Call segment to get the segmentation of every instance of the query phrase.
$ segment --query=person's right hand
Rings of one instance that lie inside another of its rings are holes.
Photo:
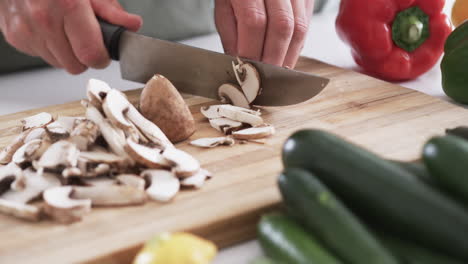
[[[7,42],[20,51],[33,56],[41,57],[50,64],[58,68],[63,68],[72,74],[78,74],[83,72],[88,68],[104,68],[109,64],[110,60],[103,42],[102,34],[96,16],[110,23],[122,26],[135,32],[142,26],[142,20],[139,16],[127,13],[116,0],[0,0],[0,28]]]

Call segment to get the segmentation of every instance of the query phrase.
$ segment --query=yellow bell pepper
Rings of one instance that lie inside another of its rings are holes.
[[[454,4],[454,5],[452,9],[451,19],[454,26],[457,27],[467,19],[468,19],[468,0],[457,0]]]
[[[133,264],[208,264],[212,262],[217,252],[216,246],[211,242],[188,233],[163,233],[148,241],[143,248],[138,254],[134,260]]]

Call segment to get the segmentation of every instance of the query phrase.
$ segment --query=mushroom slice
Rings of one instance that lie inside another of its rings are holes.
[[[164,149],[162,156],[174,164],[175,166],[173,170],[176,176],[183,178],[191,176],[198,172],[200,169],[200,163],[193,156],[188,153],[173,147]]]
[[[59,116],[54,123],[56,123],[55,122],[59,124],[64,128],[66,129],[68,133],[71,133],[76,125],[76,124],[86,120],[84,117],[80,117],[64,116]]]
[[[40,219],[40,210],[38,207],[21,203],[9,201],[8,200],[0,199],[0,213],[6,214],[7,215],[11,215],[18,218],[31,221],[39,221]]]
[[[164,149],[167,146],[174,146],[167,137],[157,125],[147,119],[132,105],[130,105],[128,110],[126,116],[139,130],[148,140]]]
[[[144,190],[145,186],[145,180],[139,176],[138,175],[130,174],[120,174],[122,175],[118,175],[116,178],[117,183],[124,185],[130,186],[137,189],[142,190]]]
[[[26,132],[23,132],[19,135],[15,137],[11,143],[5,147],[4,147],[0,153],[0,164],[7,164],[11,162],[12,158],[16,151],[24,145],[25,139],[28,135],[29,131],[24,131]]]
[[[76,167],[78,162],[79,152],[75,144],[71,143],[72,142],[62,140],[55,143],[50,146],[43,154],[39,160],[36,165],[37,168],[52,169],[56,170],[61,168],[59,167]]]
[[[271,136],[275,133],[275,130],[273,126],[268,125],[266,126],[258,127],[254,127],[234,132],[233,132],[232,136],[236,139],[246,140],[259,139]]]
[[[218,94],[221,99],[222,104],[223,103],[229,103],[240,107],[249,109],[250,105],[241,89],[238,85],[232,84],[227,83],[220,86],[218,90]]]
[[[191,141],[190,144],[198,147],[207,148],[213,148],[218,146],[223,145],[231,146],[235,144],[235,142],[232,138],[228,137],[215,137],[213,138],[202,138],[195,140]]]
[[[14,163],[9,163],[8,165],[0,167],[0,195],[11,188],[17,190],[22,189],[24,181],[23,178],[23,172],[20,167],[19,167]]]
[[[209,120],[211,126],[221,132],[225,134],[231,134],[233,130],[234,131],[241,129],[243,125],[241,122],[236,121],[226,118],[215,118]]]
[[[67,138],[69,136],[70,132],[60,123],[56,121],[54,121],[46,126],[47,135],[48,134],[50,139],[55,142],[56,141]]]
[[[29,142],[33,140],[40,139],[45,139],[45,137],[47,134],[47,132],[45,128],[39,127],[41,128],[35,128],[31,130],[30,131],[27,135],[24,140],[25,143]]]
[[[72,193],[71,198],[78,199],[90,199],[93,206],[117,206],[132,205],[143,204],[146,200],[146,194],[144,190],[135,188],[131,186],[125,185],[113,185],[103,186],[97,185],[95,186],[85,187],[77,186],[73,188],[74,190]]]
[[[123,129],[127,129],[132,127],[131,123],[127,119],[123,114],[129,110],[130,103],[124,94],[119,91],[115,89],[111,89],[107,94],[102,104],[103,110],[106,116],[112,123],[114,125],[119,128]]]
[[[53,122],[53,118],[51,114],[43,112],[42,113],[36,114],[36,115],[25,118],[21,121],[23,125],[23,131],[28,130],[32,128],[43,127],[52,122]]]
[[[168,168],[172,165],[161,153],[162,150],[157,148],[151,148],[134,142],[130,139],[127,139],[127,143],[125,147],[131,157],[138,163],[148,167],[149,168]]]
[[[75,177],[83,176],[83,174],[81,170],[80,169],[76,167],[71,167],[73,168],[66,168],[62,171],[62,175],[64,178]]]
[[[96,150],[92,149],[89,151],[81,151],[79,157],[80,159],[84,159],[88,162],[93,163],[115,164],[120,164],[124,163],[124,159],[121,157],[116,155],[116,154],[101,150],[96,149]]]
[[[83,215],[91,211],[91,206],[92,202],[91,199],[83,199],[79,200],[70,198],[73,192],[74,187],[70,186],[62,186],[58,187],[55,187],[45,190],[43,194],[43,198],[45,202],[44,207],[44,212],[49,216],[59,222],[64,223],[72,223],[81,220]]]
[[[233,63],[233,67],[236,78],[239,84],[242,88],[244,94],[249,103],[252,103],[255,99],[260,93],[261,89],[260,88],[260,83],[261,79],[259,74],[256,68],[252,64],[243,62],[240,60],[238,60],[238,64]]]
[[[211,177],[211,173],[208,171],[204,169],[200,169],[199,172],[198,172],[194,175],[184,179],[181,181],[181,185],[184,186],[190,187],[201,188],[204,184],[206,180],[210,177]]]
[[[201,107],[200,111],[205,117],[209,119],[219,118],[223,117],[219,114],[219,107],[222,105],[210,105],[212,106],[207,106]]]
[[[0,198],[6,200],[25,204],[33,200],[41,195],[43,191],[51,187],[60,186],[61,182],[60,181],[55,174],[47,173],[40,174],[36,172],[31,169],[26,169],[28,170],[23,171],[24,188],[17,190],[10,190],[4,193]]]
[[[264,123],[263,119],[258,115],[256,111],[230,105],[223,105],[219,107],[218,113],[223,117],[224,117],[240,122],[249,124],[252,126],[256,126],[260,125]]]
[[[16,164],[20,165],[26,162],[28,162],[40,157],[46,150],[49,145],[48,142],[39,139],[35,139],[25,144],[16,151],[12,158],[12,162]]]
[[[162,202],[168,202],[179,192],[180,188],[180,182],[177,178],[172,172],[164,170],[146,170],[141,173],[141,177],[147,178],[151,185],[147,188],[146,192],[151,199]]]
[[[124,148],[126,144],[125,141],[125,137],[122,131],[112,126],[109,121],[104,118],[97,108],[91,106],[86,109],[86,117],[97,125],[98,125],[99,129],[110,148],[114,153],[120,156],[125,158],[126,160],[130,158]]]
[[[87,85],[87,97],[89,101],[93,106],[99,108],[97,109],[101,109],[102,102],[103,100],[111,89],[111,87],[105,82],[100,80],[94,79],[89,79]]]
[[[93,121],[87,120],[80,120],[75,122],[75,126],[70,134],[70,141],[76,144],[76,145],[80,151],[84,151],[88,149],[96,140],[99,135],[100,135],[99,131],[99,127]]]

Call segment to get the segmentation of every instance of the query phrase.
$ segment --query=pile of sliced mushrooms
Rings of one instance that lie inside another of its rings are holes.
[[[192,155],[175,147],[172,142],[178,142],[188,138],[195,132],[195,123],[188,107],[171,82],[161,75],[156,75],[146,84],[140,99],[140,110],[131,104],[123,93],[96,79],[89,80],[86,93],[87,97],[81,104],[87,109],[84,117],[59,116],[55,119],[50,113],[40,113],[22,120],[21,133],[7,146],[0,151],[0,212],[26,220],[37,221],[43,218],[50,218],[62,223],[72,223],[80,220],[94,207],[140,205],[150,199],[161,202],[169,202],[183,187],[200,188],[211,176]],[[223,133],[223,137],[203,138],[192,141],[192,145],[209,148],[224,145],[233,145],[237,139],[242,142],[261,139],[273,135],[275,131],[273,127],[263,121],[260,111],[251,109],[251,105],[260,92],[260,77],[254,65],[240,61],[232,65],[238,84],[222,84],[218,90],[222,104],[202,108],[201,112],[209,121],[212,127]]]
[[[247,141],[260,142],[259,140],[266,138],[274,134],[275,130],[273,126],[265,123],[261,116],[260,110],[252,110],[252,104],[256,98],[261,92],[260,74],[252,64],[238,60],[237,64],[233,61],[233,70],[237,80],[238,84],[225,83],[218,88],[218,94],[222,103],[221,105],[213,105],[201,108],[201,113],[208,119],[211,126],[226,135],[222,137],[206,138],[202,138],[191,141],[190,144],[195,146],[209,148],[225,145],[231,146],[235,144],[235,139],[243,143]]]
[[[50,113],[41,113],[22,120],[22,132],[6,147],[0,153],[0,208],[0,212],[24,219],[37,221],[43,218],[50,218],[63,223],[77,222],[95,206],[119,206],[143,204],[149,199],[167,203],[178,193],[181,186],[200,188],[207,179],[211,177],[210,173],[201,167],[199,162],[189,154],[176,148],[156,124],[145,118],[136,107],[132,105],[124,94],[100,80],[90,79],[87,85],[87,100],[83,100],[82,104],[86,109],[86,117],[75,117],[61,116],[54,118]]]

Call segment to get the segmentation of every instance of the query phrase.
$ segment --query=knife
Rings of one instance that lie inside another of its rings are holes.
[[[237,83],[232,68],[232,61],[238,61],[235,57],[182,44],[152,38],[128,31],[121,27],[99,20],[105,44],[111,58],[120,62],[120,68],[123,79],[145,83],[155,74],[161,74],[170,80],[180,92],[211,98],[218,99],[218,87],[225,83]],[[249,60],[244,60],[253,64],[259,72],[261,79],[262,92],[252,104],[262,106],[282,106],[296,104],[306,101],[320,93],[328,83],[328,79],[311,74]]]

